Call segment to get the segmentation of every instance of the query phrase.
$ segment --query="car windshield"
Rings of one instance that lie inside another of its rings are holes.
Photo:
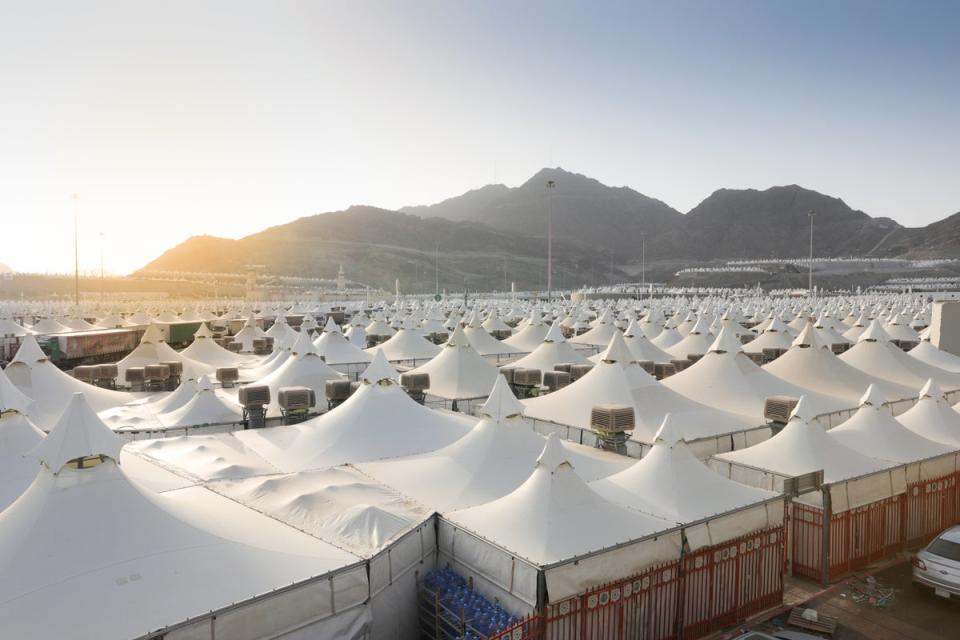
[[[960,562],[960,543],[953,542],[942,538],[938,538],[930,544],[927,550],[930,553],[947,559]]]

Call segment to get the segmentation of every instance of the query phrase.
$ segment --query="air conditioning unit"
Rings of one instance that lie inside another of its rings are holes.
[[[500,374],[504,376],[505,379],[508,384],[513,384],[513,379],[515,368],[513,367],[501,367],[499,370]]]
[[[88,365],[84,366],[78,366],[73,369],[73,377],[76,379],[93,384],[96,378],[96,373],[97,367]]]
[[[271,398],[271,394],[269,386],[265,385],[245,385],[238,388],[238,402],[244,407],[266,406],[270,404]]]
[[[95,378],[95,383],[102,388],[115,389],[118,376],[118,366],[115,364],[101,364],[96,367]]]
[[[567,371],[543,371],[543,384],[549,392],[552,392],[560,389],[570,384],[570,375]]]
[[[325,395],[327,399],[328,409],[332,409],[340,405],[352,395],[354,388],[349,380],[330,380],[325,383]]]
[[[226,344],[226,349],[233,353],[240,353],[242,348],[242,344],[238,342],[232,340]]]
[[[682,371],[692,363],[687,359],[672,359],[670,363],[674,365],[675,372],[679,372]]]
[[[400,376],[401,386],[408,391],[425,391],[429,389],[430,385],[430,379],[429,374],[423,373],[405,373]]]
[[[449,338],[449,334],[444,332],[434,332],[429,334],[428,339],[432,342],[437,345],[441,345],[445,343]]]
[[[685,366],[689,366],[694,364],[703,358],[704,354],[688,354],[687,358],[688,364]]]
[[[633,407],[622,405],[598,405],[591,408],[590,428],[598,434],[600,448],[626,454],[626,442],[628,438],[627,432],[635,429],[635,413]]]
[[[131,367],[126,369],[125,374],[125,382],[130,386],[133,391],[142,391],[144,383],[144,367]]]
[[[238,401],[242,405],[243,409],[244,428],[261,428],[265,426],[266,420],[266,406],[270,404],[271,398],[270,388],[265,385],[248,385],[242,386],[238,389]]]
[[[746,334],[741,334],[739,337],[741,344],[746,344],[756,338],[756,336],[747,332]]]
[[[784,479],[782,492],[786,495],[794,497],[822,489],[824,481],[824,472],[823,469]]]
[[[831,350],[834,354],[839,355],[843,353],[849,349],[851,345],[848,343],[832,343],[831,346]]]
[[[266,336],[262,339],[266,341],[267,353],[272,353],[274,347],[275,341],[274,337],[270,336]]]
[[[767,362],[771,362],[779,357],[785,353],[786,349],[774,347],[767,347],[762,349],[763,355]]]
[[[593,366],[592,364],[575,364],[570,366],[570,370],[571,382],[575,381],[589,373]]]
[[[793,410],[799,401],[798,398],[787,396],[771,396],[766,399],[764,407],[764,418],[769,422],[784,425],[789,421],[790,415]]]
[[[289,410],[306,409],[310,409],[316,405],[316,399],[314,390],[310,388],[297,386],[299,387],[285,387],[278,390],[278,405],[283,409]]]
[[[661,380],[670,376],[676,372],[675,367],[672,363],[655,363],[654,368],[654,374],[656,378]]]
[[[655,375],[655,365],[653,361],[649,360],[644,360],[642,361],[638,361],[638,365],[646,371],[649,375]]]
[[[909,351],[918,345],[918,342],[913,340],[900,340],[896,341],[898,346],[904,351]]]
[[[749,359],[757,365],[762,366],[766,364],[767,360],[766,356],[762,353],[746,353]]]
[[[160,363],[168,367],[170,376],[178,378],[182,376],[183,370],[183,365],[182,361],[164,361]]]
[[[316,405],[316,399],[314,390],[307,387],[285,387],[278,390],[278,401],[285,424],[294,424],[300,422],[306,418],[309,413],[310,409]]]
[[[239,370],[235,367],[221,367],[216,370],[216,378],[224,388],[229,388],[235,385],[239,380]]]
[[[151,364],[143,367],[143,374],[145,382],[149,383],[166,381],[170,376],[170,370],[168,366],[164,364]]]
[[[512,332],[508,330],[494,330],[491,334],[495,339],[500,340],[504,340],[512,336]]]
[[[270,353],[269,349],[267,345],[266,339],[262,338],[255,338],[252,342],[252,350],[255,355],[267,355]]]
[[[541,372],[539,369],[527,368],[515,368],[513,374],[513,385],[518,386],[531,387],[540,385],[542,378]]]
[[[553,366],[554,371],[570,373],[571,367],[572,365],[569,363],[560,363]]]

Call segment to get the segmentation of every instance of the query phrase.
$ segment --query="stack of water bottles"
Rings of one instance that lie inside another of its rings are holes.
[[[428,634],[438,640],[484,640],[520,621],[497,603],[490,602],[487,598],[473,588],[467,580],[449,568],[437,568],[426,574],[422,582],[423,600],[434,620],[432,624],[423,625],[436,632]]]

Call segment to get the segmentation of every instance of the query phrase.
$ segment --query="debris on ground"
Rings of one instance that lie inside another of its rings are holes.
[[[848,590],[840,597],[850,597],[854,602],[880,608],[887,608],[895,602],[897,590],[884,584],[873,576],[862,577],[856,574],[844,582]]]

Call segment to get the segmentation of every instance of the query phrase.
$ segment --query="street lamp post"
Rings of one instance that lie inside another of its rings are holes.
[[[814,219],[816,212],[812,210],[807,213],[810,220],[809,254],[808,269],[808,291],[811,296],[813,295],[812,276],[813,243]]]
[[[79,269],[78,246],[78,204],[79,194],[75,193],[72,195],[74,219],[74,229],[75,233],[74,242],[75,264],[75,305],[77,306],[79,314]]]
[[[547,259],[547,294],[548,304],[552,299],[552,211],[553,191],[556,185],[555,181],[549,179],[546,184],[548,196],[547,238],[547,248],[548,252]]]

